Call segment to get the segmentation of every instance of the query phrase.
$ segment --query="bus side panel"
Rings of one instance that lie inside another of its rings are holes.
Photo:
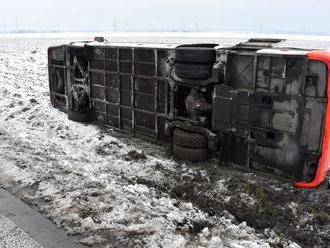
[[[212,129],[224,136],[224,140],[220,159],[247,169],[257,170],[280,176],[309,181],[313,178],[318,162],[321,153],[323,130],[327,100],[324,96],[326,87],[320,81],[317,87],[306,84],[306,72],[312,70],[314,65],[309,64],[307,58],[301,57],[269,56],[265,55],[253,57],[237,54],[229,54],[227,73],[233,72],[230,77],[226,76],[225,84],[216,86],[213,106]],[[239,68],[244,68],[244,73],[240,73]],[[315,76],[315,71],[309,73]],[[322,75],[315,77],[320,79]],[[230,56],[235,56],[231,60]]]
[[[67,112],[67,90],[68,92],[67,85],[67,76],[66,53],[66,46],[64,45],[62,46],[56,46],[48,48],[48,66],[49,78],[50,98],[51,104],[56,108],[62,111]]]
[[[167,50],[161,49],[132,48],[126,47],[97,47],[91,46],[87,48],[89,56],[89,69],[88,69],[90,85],[92,106],[92,110],[98,123],[117,128],[124,132],[139,136],[145,139],[156,141],[165,139],[165,126],[167,110],[168,94],[168,83],[166,77],[166,62],[168,54]]]

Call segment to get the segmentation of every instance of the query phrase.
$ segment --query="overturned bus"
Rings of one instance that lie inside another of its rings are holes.
[[[330,163],[329,132],[330,128],[329,101],[329,80],[330,53],[326,51],[285,48],[278,46],[283,40],[271,39],[254,39],[229,47],[224,47],[217,44],[161,44],[109,43],[100,37],[91,42],[76,42],[65,45],[50,47],[48,52],[50,95],[51,102],[54,107],[66,112],[71,120],[82,122],[90,121],[122,131],[157,143],[170,144],[173,156],[179,159],[197,162],[213,158],[243,170],[264,172],[293,180],[297,187],[310,188],[317,187],[325,180]]]

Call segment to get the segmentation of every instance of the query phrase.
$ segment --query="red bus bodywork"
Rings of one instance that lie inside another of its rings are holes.
[[[317,170],[314,180],[308,183],[303,183],[301,182],[295,183],[295,187],[306,188],[314,188],[319,186],[326,179],[327,173],[330,167],[330,142],[329,138],[330,132],[330,101],[328,101],[327,108],[325,126],[324,130],[323,145],[322,151]],[[327,78],[328,76],[327,83],[327,94],[328,100],[330,97],[330,77],[329,73],[330,63],[330,53],[326,51],[314,51],[307,54],[309,60],[320,61],[327,65],[328,73]]]

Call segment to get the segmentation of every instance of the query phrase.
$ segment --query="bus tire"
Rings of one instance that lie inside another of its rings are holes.
[[[203,134],[197,133],[187,132],[181,129],[177,128],[175,128],[173,132],[173,143],[180,146],[188,148],[206,148],[208,145],[208,139]]]
[[[208,159],[209,159],[210,154],[208,149],[204,148],[194,149],[196,148],[188,148],[180,146],[176,144],[173,144],[173,156],[178,159],[180,160],[184,160],[193,162],[197,162],[204,161]]]
[[[212,66],[211,64],[197,63],[175,63],[174,67],[175,69],[175,73],[177,77],[185,79],[207,79],[211,77],[212,71]]]
[[[74,122],[78,122],[82,123],[89,122],[90,120],[90,114],[88,112],[82,113],[70,110],[68,112],[68,119],[74,121]]]
[[[214,45],[210,44],[209,45],[209,46],[202,47],[184,46],[179,47],[175,49],[175,61],[179,62],[192,63],[214,63],[216,59],[216,52],[214,48],[213,49]]]

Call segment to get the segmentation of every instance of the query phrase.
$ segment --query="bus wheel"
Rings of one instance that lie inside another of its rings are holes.
[[[215,62],[216,58],[216,52],[214,48],[215,45],[210,44],[207,46],[203,47],[183,46],[179,47],[175,49],[175,60],[176,62],[197,63],[208,63],[212,64]]]
[[[188,63],[176,62],[174,66],[175,70],[175,73],[177,77],[185,79],[207,79],[211,77],[212,71],[212,64],[198,63]]]
[[[193,162],[205,161],[209,158],[210,154],[208,147],[208,139],[203,134],[197,133],[188,132],[183,130],[179,128],[175,128],[173,131],[173,156],[181,160],[185,160]]]
[[[197,162],[204,161],[208,159],[210,155],[209,152],[209,150],[205,148],[197,148],[199,149],[193,148],[188,148],[173,144],[173,156],[178,159],[181,160],[185,160],[193,162]]]
[[[89,122],[90,120],[90,114],[87,112],[83,113],[77,112],[74,111],[69,109],[68,114],[68,119],[76,122]]]
[[[68,114],[68,118],[73,121],[80,122],[88,122],[90,119],[89,97],[89,96],[86,89],[82,86],[74,85],[69,95],[68,99],[69,103]]]
[[[173,132],[173,143],[177,145],[189,148],[206,148],[208,145],[208,140],[204,135],[199,133],[195,133],[187,132],[181,129],[177,128],[175,128]]]

